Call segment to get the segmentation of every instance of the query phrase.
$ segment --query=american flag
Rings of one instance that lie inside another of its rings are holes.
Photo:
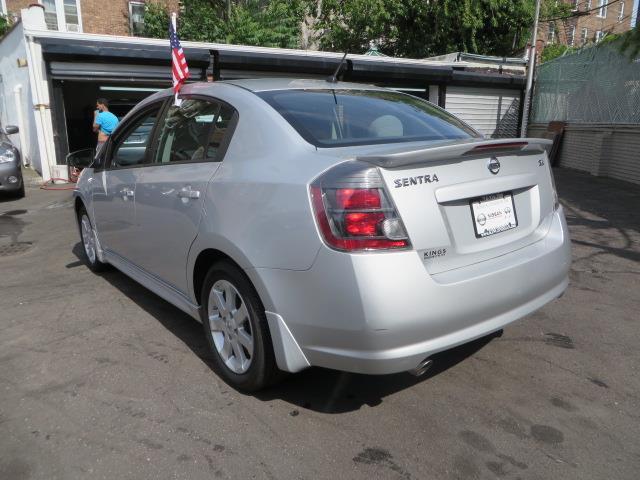
[[[185,56],[182,48],[172,20],[169,21],[169,33],[171,49],[172,63],[173,88],[175,95],[179,92],[183,84],[190,76]]]

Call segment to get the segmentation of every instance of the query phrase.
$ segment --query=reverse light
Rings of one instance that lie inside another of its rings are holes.
[[[383,182],[376,168],[360,162],[347,162],[331,169],[312,184],[310,191],[315,217],[321,234],[327,244],[332,248],[343,251],[365,251],[410,248],[410,243],[402,221],[390,200]]]

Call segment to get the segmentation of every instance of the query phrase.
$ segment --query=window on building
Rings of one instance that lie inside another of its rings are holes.
[[[579,7],[580,0],[573,0],[573,4],[572,11],[577,11]]]
[[[44,12],[46,25],[49,30],[58,30],[58,25],[56,8],[56,4],[55,0],[43,0]]]
[[[7,15],[7,8],[5,0],[1,0],[0,3],[0,14],[3,15]]]
[[[597,30],[595,34],[595,42],[599,42],[603,37],[603,31],[599,30]]]
[[[586,0],[585,10],[587,11],[591,9],[591,0]]]
[[[132,1],[129,4],[129,15],[130,31],[131,35],[136,36],[144,36],[144,2]]]
[[[581,39],[580,41],[581,45],[585,45],[587,43],[588,35],[588,30],[587,28],[583,28],[581,32]]]
[[[598,17],[602,18],[606,18],[607,14],[607,4],[609,0],[598,0],[599,2],[598,4],[599,8],[597,14]]]
[[[45,20],[48,30],[75,32],[82,32],[82,27],[79,0],[40,0],[42,5],[44,6]]]
[[[555,25],[553,22],[549,23],[547,38],[547,42],[550,44],[555,42],[556,30]]]
[[[66,31],[80,32],[79,16],[79,12],[78,7],[76,0],[63,0],[64,13],[66,26]]]
[[[618,20],[620,21],[624,18],[624,14],[625,2],[623,1],[622,0],[619,4],[619,11]]]
[[[569,46],[573,47],[575,42],[576,25],[572,26],[571,26],[568,33],[568,37],[567,42]]]

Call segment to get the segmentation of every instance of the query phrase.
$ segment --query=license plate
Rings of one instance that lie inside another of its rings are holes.
[[[474,228],[476,238],[481,238],[489,236],[512,229],[518,226],[512,192],[505,192],[485,196],[473,199],[470,202]]]

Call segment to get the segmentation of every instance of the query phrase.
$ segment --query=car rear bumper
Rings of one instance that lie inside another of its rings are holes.
[[[571,253],[566,222],[561,208],[554,214],[549,231],[544,239],[506,255],[465,267],[430,276],[415,251],[378,254],[344,254],[323,247],[311,269],[302,272],[257,268],[254,273],[260,277],[260,283],[268,290],[261,293],[267,309],[277,313],[284,321],[290,334],[310,365],[368,374],[387,374],[413,369],[426,357],[491,333],[536,310],[562,294],[567,287]],[[287,363],[279,360],[281,368]],[[276,355],[288,355],[286,351]]]

